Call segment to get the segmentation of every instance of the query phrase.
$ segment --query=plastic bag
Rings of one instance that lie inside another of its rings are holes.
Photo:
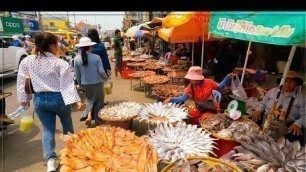
[[[112,93],[112,85],[113,85],[111,80],[107,80],[109,81],[105,81],[104,84],[104,89],[106,94],[109,95]]]
[[[25,111],[21,117],[20,127],[20,131],[23,133],[27,133],[26,134],[31,132],[32,128],[34,125],[34,111],[32,116],[30,113],[29,115],[28,111]]]
[[[235,96],[241,100],[247,99],[247,95],[242,85],[238,76],[236,74],[235,78],[236,79],[232,78],[231,87],[232,92],[234,96]]]

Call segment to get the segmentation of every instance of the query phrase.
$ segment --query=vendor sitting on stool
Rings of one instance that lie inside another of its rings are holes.
[[[279,98],[275,109],[279,109],[281,113],[279,114],[286,114],[286,111],[288,108],[291,97],[295,97],[295,98],[288,116],[287,121],[287,127],[289,127],[289,134],[286,135],[286,138],[290,141],[299,140],[302,145],[304,145],[305,135],[305,127],[306,123],[305,112],[305,96],[301,93],[297,87],[303,85],[303,80],[297,76],[296,72],[292,71],[289,71],[286,78]],[[268,91],[263,100],[261,101],[259,106],[256,111],[252,114],[251,118],[261,126],[263,119],[263,113],[265,117],[269,114],[273,105],[279,89],[278,87],[272,89]],[[278,77],[277,81],[278,85],[282,79]]]
[[[169,103],[169,102],[178,104],[183,103],[189,98],[187,97],[194,95],[194,97],[193,97],[196,102],[206,101],[210,98],[212,94],[212,90],[215,90],[222,89],[227,85],[229,84],[230,78],[232,78],[236,75],[232,73],[228,74],[220,84],[211,79],[205,79],[202,73],[202,68],[198,66],[193,66],[191,67],[190,67],[188,72],[185,78],[190,80],[190,83],[185,90],[184,94],[181,97],[169,98],[164,101],[164,103]],[[192,85],[194,90],[194,94],[192,92]]]

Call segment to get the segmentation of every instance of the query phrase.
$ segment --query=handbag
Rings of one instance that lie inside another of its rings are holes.
[[[29,72],[29,66],[27,62],[27,69],[28,69],[25,75],[25,92],[28,94],[35,94],[36,92],[34,91],[31,79]]]
[[[208,112],[213,113],[217,113],[217,108],[214,101],[212,100],[201,101],[199,102],[195,101],[194,90],[194,85],[191,85],[192,95],[193,99],[195,103],[196,108],[203,114],[204,113]]]
[[[291,97],[287,110],[285,116],[284,121],[276,120],[278,119],[273,119],[271,120],[269,125],[270,135],[272,138],[277,139],[284,136],[288,133],[287,119],[290,113],[293,103],[295,99],[295,97]]]

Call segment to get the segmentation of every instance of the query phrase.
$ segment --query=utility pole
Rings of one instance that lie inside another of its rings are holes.
[[[67,26],[69,31],[71,31],[70,22],[69,18],[69,14],[67,10],[67,16],[68,26]]]
[[[74,21],[77,34],[78,33],[78,29],[75,16],[75,13],[73,12],[74,17]]]
[[[39,10],[38,12],[38,17],[39,27],[40,27],[42,32],[44,32],[44,30],[42,20],[41,12]]]

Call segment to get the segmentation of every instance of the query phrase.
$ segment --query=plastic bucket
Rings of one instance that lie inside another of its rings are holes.
[[[210,137],[215,138],[219,139],[214,141],[217,143],[216,144],[216,147],[219,149],[213,149],[213,151],[217,156],[217,158],[219,158],[224,155],[233,150],[234,148],[234,147],[242,145],[240,143],[231,139],[226,140],[212,136]]]

